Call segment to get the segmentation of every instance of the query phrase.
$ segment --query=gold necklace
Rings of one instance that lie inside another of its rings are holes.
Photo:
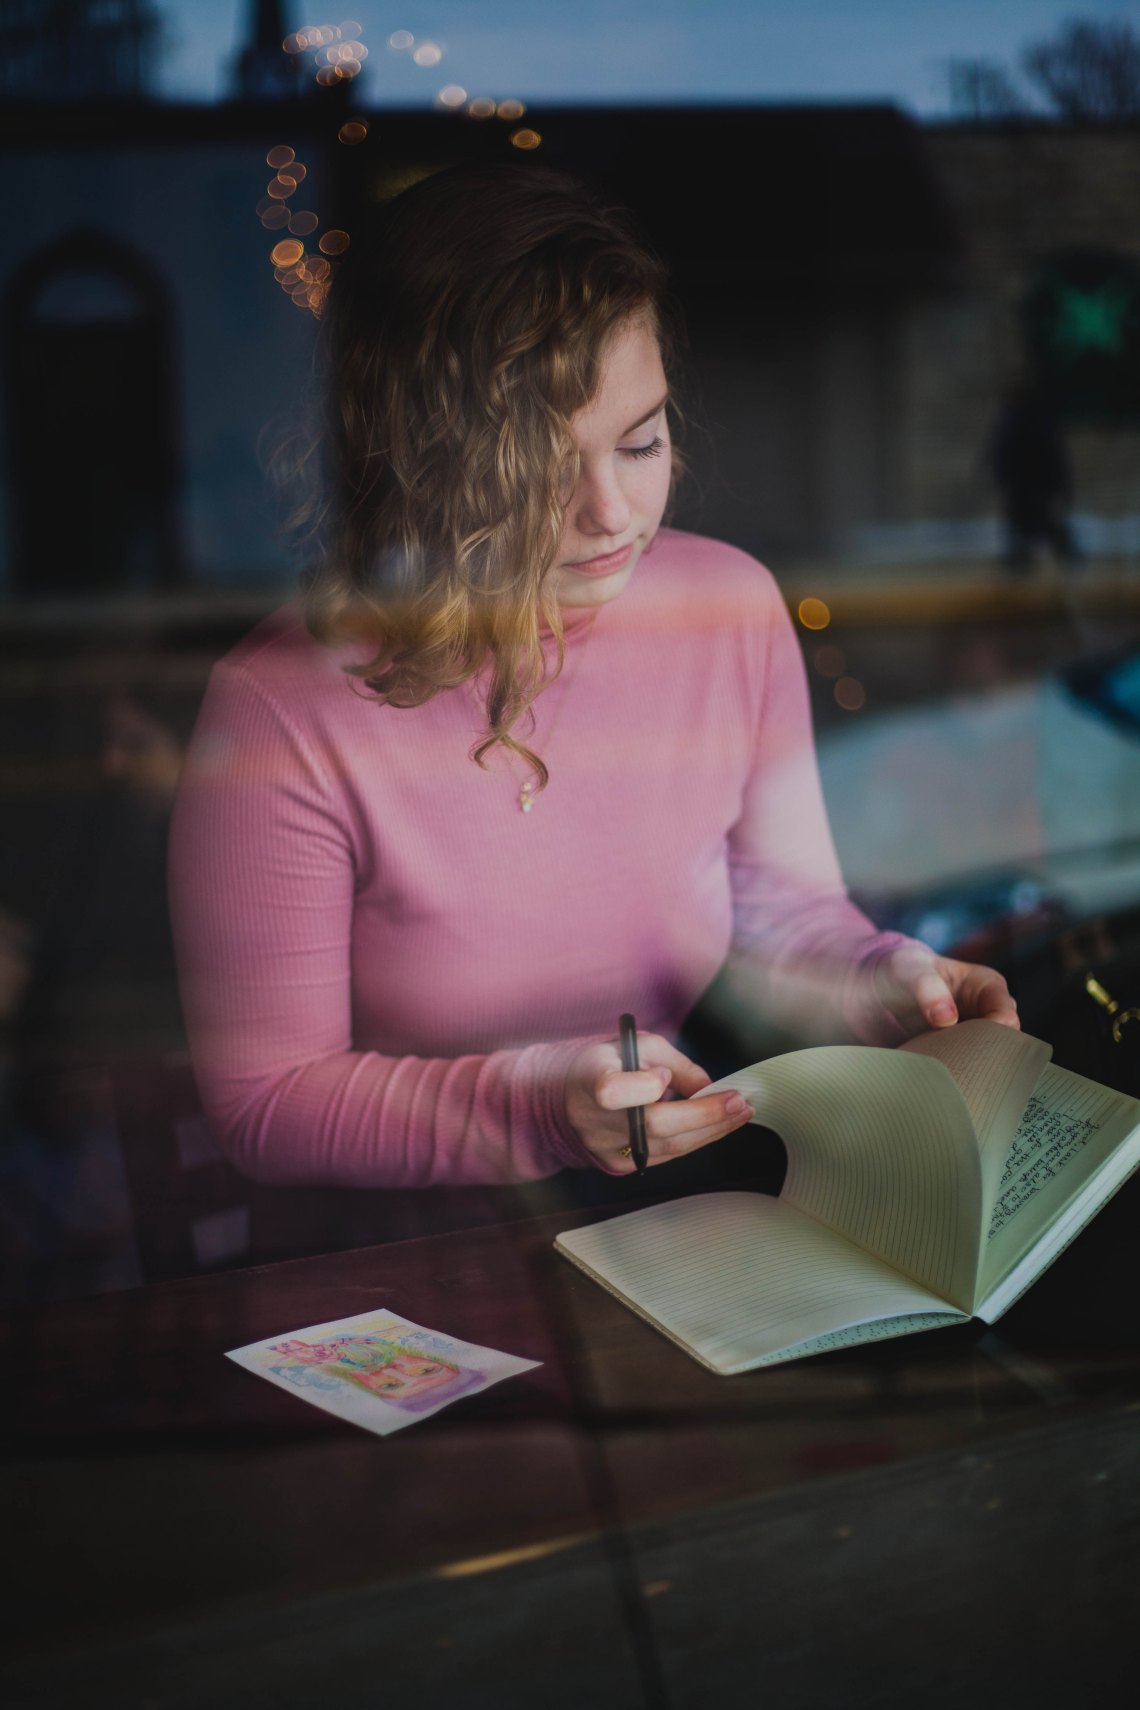
[[[543,743],[548,752],[555,731],[593,633],[597,618],[596,610],[590,619],[580,646],[572,662],[569,672],[561,676],[562,689]],[[522,781],[518,790],[517,800],[519,809],[524,815],[532,811],[539,792],[536,779],[533,774],[529,774]],[[508,763],[517,780],[519,775],[514,765],[515,755],[509,748],[507,754]]]

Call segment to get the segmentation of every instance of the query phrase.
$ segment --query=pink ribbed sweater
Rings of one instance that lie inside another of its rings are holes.
[[[620,596],[587,620],[573,613],[563,674],[537,701],[534,741],[552,776],[529,815],[518,811],[519,776],[497,751],[482,771],[468,756],[483,727],[474,686],[443,693],[419,709],[381,706],[341,669],[349,654],[319,647],[291,608],[259,626],[214,670],[189,753],[172,826],[171,899],[185,1011],[201,1094],[221,1143],[240,1168],[266,1179],[398,1186],[527,1181],[591,1161],[565,1117],[562,1085],[583,1039],[613,1036],[620,1011],[633,1010],[642,1029],[673,1035],[734,944],[772,967],[823,959],[851,970],[899,941],[879,934],[845,897],[818,787],[803,669],[791,622],[769,573],[738,550],[663,529]]]

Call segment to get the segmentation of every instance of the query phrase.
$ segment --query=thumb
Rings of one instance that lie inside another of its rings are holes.
[[[951,988],[936,968],[930,967],[917,974],[912,990],[913,999],[926,1024],[932,1029],[952,1025],[958,1020],[958,1009]]]

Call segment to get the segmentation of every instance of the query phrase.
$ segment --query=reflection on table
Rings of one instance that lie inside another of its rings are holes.
[[[399,1689],[416,1705],[755,1705],[821,1705],[1099,1702],[1131,1666],[1140,1359],[1130,1303],[1134,1183],[994,1330],[977,1324],[720,1380],[552,1253],[554,1234],[599,1212],[566,1213],[17,1311],[6,1322],[8,1535],[19,1552],[9,1704],[373,1705]],[[383,1305],[462,1338],[542,1361],[542,1365],[388,1439],[371,1438],[226,1362],[223,1350]]]

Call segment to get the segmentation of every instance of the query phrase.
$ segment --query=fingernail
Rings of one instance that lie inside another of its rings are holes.
[[[725,1107],[728,1114],[734,1116],[742,1115],[746,1112],[751,1113],[751,1108],[747,1101],[737,1092],[733,1092],[726,1098]]]
[[[952,1024],[957,1018],[957,1012],[955,1007],[951,1002],[941,1001],[934,1004],[928,1013],[928,1019],[933,1025],[938,1026]]]

